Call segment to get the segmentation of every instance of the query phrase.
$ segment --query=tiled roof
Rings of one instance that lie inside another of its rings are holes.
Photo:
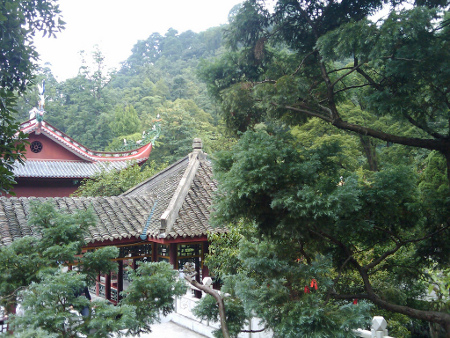
[[[63,161],[49,161],[27,160],[23,165],[17,162],[15,163],[14,172],[14,177],[25,177],[48,178],[89,178],[104,171],[110,171],[114,169],[120,170],[125,168],[132,164],[137,163],[134,161],[100,162],[95,162]]]
[[[133,187],[120,196],[133,196],[145,194],[162,195],[160,194],[167,193],[172,195],[176,186],[180,180],[189,162],[189,157],[187,156],[169,166],[162,171],[156,174],[150,178]]]
[[[34,201],[42,203],[48,201],[52,203],[60,210],[64,210],[71,213],[77,210],[86,210],[92,206],[98,220],[95,226],[90,228],[88,233],[85,238],[87,242],[102,241],[119,239],[139,238],[145,225],[151,209],[154,202],[152,198],[144,195],[145,196],[125,197],[79,197],[75,198],[63,197],[58,198],[12,197],[0,197],[0,245],[8,245],[14,240],[28,235],[35,236],[39,236],[38,230],[28,223],[30,204]]]
[[[217,183],[212,177],[211,163],[202,151],[195,151],[188,156],[179,161],[162,172],[124,193],[122,196],[139,196],[143,194],[151,194],[155,200],[156,206],[152,218],[147,226],[146,231],[147,236],[154,238],[186,238],[205,235],[209,232],[224,232],[225,228],[213,228],[209,223],[213,193],[217,188]],[[171,219],[171,214],[173,212],[173,219]]]
[[[212,228],[209,222],[212,200],[214,191],[217,189],[217,182],[212,179],[212,172],[210,162],[201,163],[190,189],[179,212],[172,229],[167,234],[167,236],[175,238],[180,237],[186,237],[186,234],[194,231],[198,234],[206,235],[209,232],[223,232],[225,228]]]
[[[91,204],[99,220],[97,225],[91,229],[86,239],[89,242],[128,238],[157,239],[197,238],[205,235],[209,232],[224,232],[226,228],[214,228],[209,225],[209,221],[213,194],[218,185],[212,176],[211,163],[199,147],[190,154],[149,179],[134,187],[118,197],[62,198],[39,198],[39,201],[50,200],[60,209],[67,209],[71,211],[78,209],[87,209]],[[10,198],[2,197],[0,201],[0,245],[10,244],[12,240],[27,235],[38,235],[27,223],[29,202],[38,198]]]

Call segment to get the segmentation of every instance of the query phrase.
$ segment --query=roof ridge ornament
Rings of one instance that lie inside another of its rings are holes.
[[[202,142],[200,138],[194,138],[192,146],[194,151],[197,150],[202,150]]]
[[[153,121],[154,123],[151,129],[145,130],[143,131],[141,140],[136,141],[124,138],[123,144],[119,147],[114,150],[120,152],[133,150],[143,146],[150,143],[154,146],[161,133],[161,120],[158,113],[157,119]]]
[[[189,161],[191,161],[192,157],[195,156],[200,161],[204,161],[206,158],[206,153],[204,153],[202,148],[203,148],[202,140],[199,138],[194,138],[192,146],[193,147],[193,151],[190,155],[189,153]]]
[[[36,118],[37,122],[42,122],[45,111],[44,109],[45,105],[45,98],[46,100],[45,93],[45,78],[42,82],[42,86],[38,85],[37,84],[38,90],[38,98],[39,96],[38,104],[38,108],[34,107],[29,111],[30,119]]]

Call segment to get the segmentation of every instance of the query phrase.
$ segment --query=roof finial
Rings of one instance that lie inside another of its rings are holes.
[[[38,85],[37,84],[38,90],[38,94],[39,98],[38,103],[38,108],[34,107],[33,109],[29,111],[30,119],[36,118],[37,122],[42,122],[43,120],[43,116],[45,112],[44,110],[45,102],[45,78],[42,82],[42,86]]]
[[[39,93],[38,92],[39,97],[38,108],[40,111],[44,111],[45,101],[45,78],[42,82],[42,86],[38,85],[40,84],[37,85]]]
[[[202,142],[200,138],[194,138],[192,147],[193,147],[194,150],[202,150]]]

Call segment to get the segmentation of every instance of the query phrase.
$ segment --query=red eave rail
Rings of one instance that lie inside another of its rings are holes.
[[[121,152],[103,152],[91,150],[81,145],[61,131],[45,122],[39,122],[34,119],[32,119],[21,124],[21,132],[29,134],[33,132],[43,133],[53,139],[67,149],[90,161],[95,162],[128,161],[128,160],[140,162],[145,161],[150,155],[152,148],[152,144],[149,143],[139,148],[133,150]]]

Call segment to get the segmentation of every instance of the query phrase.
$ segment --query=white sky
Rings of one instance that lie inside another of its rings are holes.
[[[212,27],[227,23],[228,14],[234,5],[242,2],[242,0],[59,0],[63,18],[66,23],[66,29],[59,33],[56,38],[35,38],[35,44],[40,55],[42,64],[46,62],[51,63],[52,72],[59,81],[76,76],[81,63],[80,51],[84,50],[89,58],[96,44],[105,56],[105,61],[108,68],[119,68],[120,62],[125,61],[131,54],[131,49],[138,40],[146,40],[154,31],[164,35],[169,28],[174,28],[180,33],[190,30],[198,33]]]

